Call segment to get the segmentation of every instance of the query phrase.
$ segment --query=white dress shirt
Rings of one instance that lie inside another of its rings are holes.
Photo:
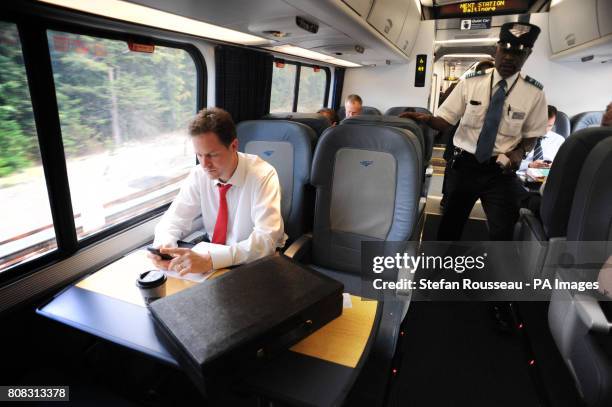
[[[284,233],[284,227],[280,209],[281,193],[278,176],[273,166],[255,155],[238,153],[238,166],[227,183],[233,186],[227,191],[228,219],[226,245],[203,242],[196,245],[192,250],[199,253],[210,253],[214,269],[222,268],[249,262],[274,253],[276,249],[283,246],[287,237]],[[162,217],[155,230],[154,246],[167,245],[176,246],[176,241],[192,232],[192,222],[201,214],[205,229],[212,238],[219,208],[219,200],[218,179],[210,179],[200,165],[193,168],[183,183],[178,194],[167,211]]]
[[[517,73],[506,79],[506,89],[507,95],[504,102],[502,118],[498,130],[493,151],[493,155],[510,152],[521,142],[522,138],[542,137],[546,132],[547,118],[547,104],[542,89],[530,83]],[[462,79],[437,111],[436,115],[452,125],[460,121],[453,140],[454,145],[470,153],[475,154],[478,139],[483,126],[486,113],[492,96],[498,88],[501,77],[494,68],[480,75]]]
[[[549,131],[544,137],[541,142],[543,156],[542,160],[546,160],[553,161],[559,149],[565,140],[562,136],[554,132]],[[535,149],[533,149],[521,163],[519,171],[525,171],[530,163],[533,162],[533,157]]]

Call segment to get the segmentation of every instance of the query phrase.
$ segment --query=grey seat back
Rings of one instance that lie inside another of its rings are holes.
[[[385,126],[344,124],[327,130],[320,139],[314,154],[311,181],[316,189],[316,198],[312,255],[314,264],[343,272],[360,273],[361,241],[409,241],[417,222],[420,190],[422,182],[422,170],[419,158],[419,143],[415,136],[407,130]]]
[[[551,299],[548,316],[551,333],[563,358],[574,378],[585,404],[589,406],[608,406],[612,404],[612,357],[611,338],[608,327],[612,322],[610,315],[610,303],[588,294],[572,290],[555,290]],[[598,272],[610,272],[602,266],[612,253],[612,183],[609,178],[612,173],[612,137],[608,137],[597,144],[590,153],[582,169],[574,200],[568,231],[568,241],[591,242],[601,242],[596,244],[578,244],[569,246],[570,251],[574,251],[574,268],[559,268],[557,278],[566,281],[578,281],[581,273],[587,273],[586,281],[594,281]],[[594,264],[593,269],[583,268],[585,264]]]
[[[574,197],[568,226],[567,241],[612,241],[612,183],[611,179],[612,175],[612,128],[600,128],[598,129],[587,129],[582,131],[590,131],[607,132],[608,136],[594,146],[588,156],[581,170]],[[598,259],[603,263],[607,258],[608,252],[605,258]]]
[[[579,175],[588,155],[596,144],[603,139],[612,136],[612,129],[600,127],[584,129],[574,134],[564,142],[556,155],[545,186],[540,209],[540,214],[545,233],[549,238],[566,236],[569,217],[578,182]]]
[[[312,159],[313,146],[316,136],[314,130],[302,123],[280,120],[256,120],[240,122],[237,126],[237,134],[239,141],[239,151],[257,155],[274,166],[278,174],[281,187],[281,210],[287,235],[292,239],[298,238],[304,233],[305,188],[310,180],[310,171]]]
[[[411,131],[417,138],[420,144],[421,160],[423,167],[427,167],[427,162],[424,158],[429,147],[423,135],[422,129],[415,121],[394,116],[383,115],[379,116],[367,116],[361,115],[343,119],[340,125],[349,124],[358,124],[382,125],[402,128]]]
[[[580,113],[572,117],[570,121],[571,125],[571,134],[582,129],[592,127],[596,127],[600,126],[603,116],[604,111],[591,111],[587,112]]]
[[[433,146],[437,131],[423,123],[418,123],[421,128],[426,147],[424,150],[424,156],[426,165],[430,162],[433,151]],[[415,112],[420,113],[432,114],[428,109],[420,107],[410,107],[399,106],[390,108],[385,112],[385,116],[398,116],[409,109],[414,109]]]
[[[566,138],[570,135],[571,126],[569,118],[564,112],[558,111],[556,117],[555,123],[552,129],[552,131]]]
[[[317,138],[322,134],[324,130],[331,126],[330,121],[323,115],[316,113],[283,112],[281,113],[271,113],[261,118],[264,120],[287,120],[302,123],[310,127],[315,131]]]
[[[423,113],[432,114],[428,109],[420,107],[419,107],[397,106],[396,107],[392,107],[390,108],[384,113],[385,115],[398,116],[409,109],[414,109],[415,112],[419,113]]]
[[[362,115],[381,115],[381,114],[380,110],[374,107],[368,106],[362,106]],[[343,120],[346,116],[346,114],[345,107],[340,107],[338,111],[337,112],[339,119],[339,120]]]

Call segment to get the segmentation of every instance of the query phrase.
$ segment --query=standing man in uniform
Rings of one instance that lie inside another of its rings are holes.
[[[533,148],[537,138],[546,134],[547,114],[547,105],[541,84],[528,76],[524,78],[518,73],[529,56],[540,31],[539,27],[528,23],[515,22],[504,24],[501,28],[495,59],[495,69],[473,74],[461,81],[438,110],[437,116],[419,113],[403,113],[403,117],[424,121],[433,128],[443,131],[460,122],[453,141],[454,148],[450,170],[447,175],[447,202],[438,233],[438,241],[455,241],[460,240],[464,225],[476,201],[480,198],[487,216],[490,240],[511,240],[515,222],[518,218],[519,200],[516,171],[527,152]]]

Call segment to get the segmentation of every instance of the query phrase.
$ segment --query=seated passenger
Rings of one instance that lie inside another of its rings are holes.
[[[554,106],[548,104],[548,113],[547,132],[545,136],[537,140],[534,148],[521,163],[518,171],[526,171],[527,168],[550,168],[551,164],[559,149],[565,140],[562,136],[556,133],[551,130],[556,120],[557,110]]]
[[[345,104],[345,117],[347,118],[355,116],[361,115],[362,111],[362,101],[361,97],[355,94],[352,94],[346,97]]]
[[[285,243],[286,237],[280,208],[281,194],[278,176],[273,166],[256,156],[239,152],[235,126],[229,113],[219,108],[208,108],[200,111],[189,125],[189,132],[199,163],[193,168],[182,184],[178,194],[156,228],[153,246],[161,248],[159,252],[173,256],[173,260],[163,260],[158,256],[148,254],[157,268],[177,271],[182,275],[188,273],[205,273],[212,270],[250,262],[273,253]],[[191,232],[192,221],[201,215],[206,232],[212,233],[211,242],[201,242],[191,249],[176,248],[178,240]]]
[[[607,105],[606,110],[602,118],[601,126],[608,127],[612,127],[612,102],[611,102]]]
[[[317,113],[322,115],[326,117],[330,122],[332,127],[338,124],[339,120],[338,114],[332,109],[328,108],[322,108],[317,111]]]

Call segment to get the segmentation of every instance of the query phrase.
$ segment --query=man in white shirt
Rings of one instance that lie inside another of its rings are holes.
[[[546,128],[547,132],[545,136],[537,140],[534,148],[521,163],[519,168],[519,172],[523,172],[527,170],[527,168],[550,168],[555,157],[559,149],[565,140],[562,136],[552,131],[556,119],[557,111],[556,107],[548,104],[548,120]]]
[[[229,113],[219,108],[208,108],[199,112],[188,128],[199,163],[185,179],[177,196],[157,226],[153,246],[159,247],[161,253],[173,256],[173,260],[162,260],[159,256],[148,254],[154,264],[161,269],[178,271],[181,275],[188,273],[205,273],[213,269],[218,269],[249,262],[274,253],[276,249],[283,246],[286,240],[280,206],[281,194],[278,176],[274,168],[257,156],[238,152],[238,143],[235,126]],[[178,240],[190,233],[193,220],[201,214],[206,232],[211,236],[211,242],[201,242],[191,249],[176,248]]]
[[[438,131],[444,131],[459,123],[453,140],[454,150],[446,177],[446,193],[448,197],[438,231],[437,241],[457,241],[461,239],[463,228],[476,201],[480,199],[487,217],[490,241],[512,241],[514,226],[519,214],[519,195],[517,191],[516,171],[526,153],[532,149],[538,138],[545,134],[547,105],[543,90],[543,85],[533,78],[520,76],[520,70],[529,56],[541,29],[530,23],[510,22],[502,25],[496,49],[494,69],[472,73],[459,83],[437,111],[436,116],[422,113],[403,113],[399,116],[422,121]]]

